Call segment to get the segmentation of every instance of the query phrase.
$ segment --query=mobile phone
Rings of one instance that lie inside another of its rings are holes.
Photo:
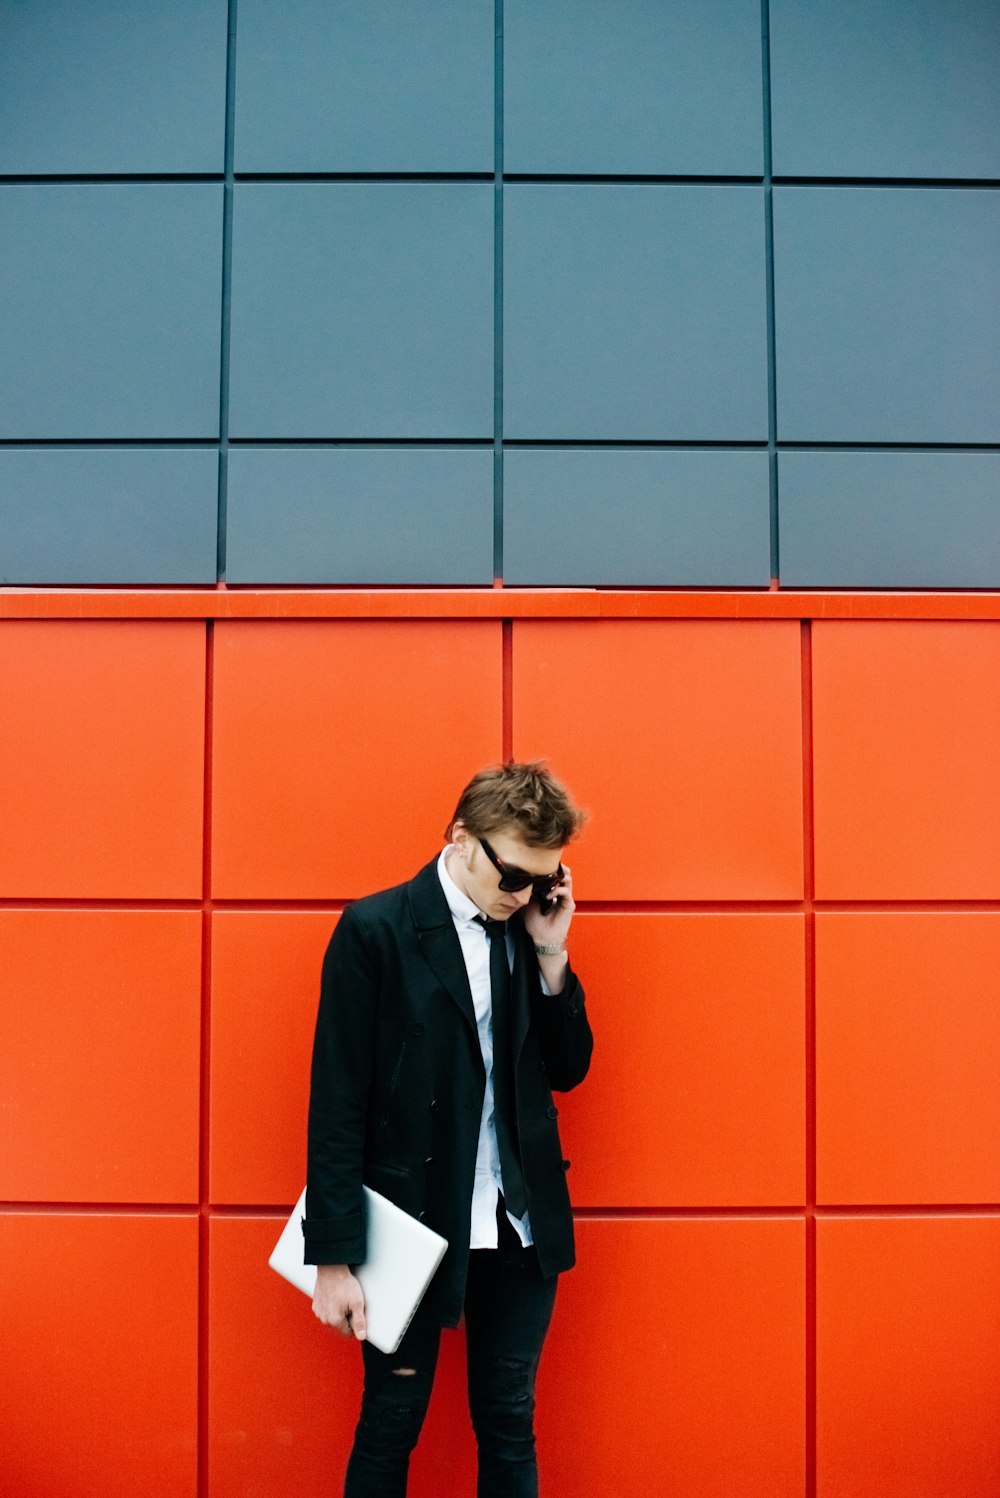
[[[549,915],[553,913],[559,903],[557,897],[553,896],[547,896],[536,893],[533,893],[533,899],[537,904],[545,916]]]

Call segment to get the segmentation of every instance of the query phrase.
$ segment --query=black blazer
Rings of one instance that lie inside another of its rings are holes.
[[[449,1247],[426,1297],[441,1324],[456,1325],[462,1309],[469,1254],[471,1202],[485,1079],[472,999],[460,942],[433,858],[411,881],[353,902],[342,913],[325,952],[312,1061],[308,1132],[305,1262],[359,1264],[365,1257],[363,1182],[448,1238]],[[560,994],[543,995],[533,944],[519,917],[514,917],[515,957],[512,979],[511,1016],[519,1142],[532,1233],[543,1275],[548,1277],[574,1264],[573,1224],[551,1088],[568,1091],[587,1073],[593,1044],[581,984],[569,968]]]

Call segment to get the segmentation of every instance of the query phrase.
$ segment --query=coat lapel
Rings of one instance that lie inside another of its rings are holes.
[[[478,1037],[474,1008],[462,949],[437,871],[436,856],[408,884],[408,898],[423,956],[470,1025]]]

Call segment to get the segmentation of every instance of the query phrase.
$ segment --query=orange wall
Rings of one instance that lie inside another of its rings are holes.
[[[559,1105],[578,1223],[579,1266],[564,1279],[540,1378],[539,1458],[547,1498],[613,1490],[644,1498],[990,1498],[1000,1493],[996,1398],[1000,1382],[1000,1005],[1000,619],[802,617],[481,617],[458,601],[440,618],[284,618],[275,592],[269,618],[153,618],[94,618],[7,618],[0,622],[0,939],[5,997],[0,1012],[0,1417],[11,1498],[287,1498],[339,1491],[360,1389],[358,1352],[317,1324],[305,1300],[267,1269],[266,1258],[304,1179],[307,1076],[321,956],[342,901],[407,877],[435,852],[458,789],[474,768],[503,754],[548,755],[592,816],[570,859],[580,903],[572,939],[597,1038],[591,1077]],[[448,1334],[429,1424],[414,1463],[415,1498],[456,1498],[469,1492],[473,1464],[458,1334]]]

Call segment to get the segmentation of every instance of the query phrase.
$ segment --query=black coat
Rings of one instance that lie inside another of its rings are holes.
[[[450,1245],[428,1292],[428,1303],[441,1324],[457,1325],[463,1303],[469,1251],[471,1202],[485,1079],[471,993],[459,938],[438,876],[436,857],[408,882],[348,904],[337,923],[324,958],[311,1072],[305,1236],[305,1262],[359,1264],[365,1255],[362,1183],[372,1187],[443,1235]],[[543,1276],[548,1277],[574,1264],[573,1225],[552,1089],[569,1090],[587,1073],[593,1043],[581,985],[569,968],[560,994],[543,995],[532,941],[518,916],[512,917],[515,942],[511,1014],[519,1145],[532,1234]]]

